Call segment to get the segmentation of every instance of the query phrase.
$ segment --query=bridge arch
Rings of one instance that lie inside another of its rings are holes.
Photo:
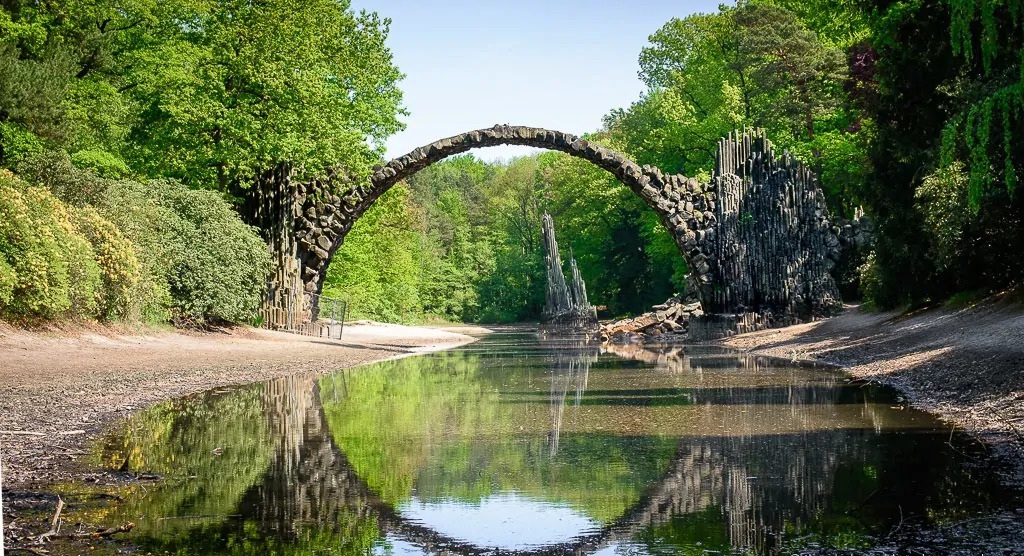
[[[300,245],[304,244],[307,252],[304,259],[306,291],[320,292],[330,259],[341,245],[352,224],[382,195],[397,183],[423,169],[446,158],[477,148],[504,145],[518,145],[560,151],[587,161],[611,173],[658,214],[660,220],[674,238],[698,283],[702,285],[710,283],[710,268],[700,240],[715,221],[713,201],[698,180],[681,175],[669,175],[652,166],[640,166],[620,153],[569,133],[535,127],[498,125],[491,128],[481,129],[438,140],[374,168],[368,185],[348,188],[348,194],[331,199],[336,208],[323,211],[335,215],[342,225],[336,229],[324,223],[318,211],[303,211],[303,215],[320,218],[300,218]],[[309,189],[329,189],[335,179],[329,178]]]
[[[503,145],[520,145],[564,152],[608,171],[653,209],[686,260],[706,313],[728,314],[757,313],[743,317],[743,328],[788,324],[831,313],[840,305],[838,291],[830,273],[841,251],[840,229],[832,225],[821,189],[813,173],[787,153],[777,156],[763,132],[737,132],[719,142],[713,179],[707,185],[682,175],[670,175],[653,166],[640,166],[622,154],[572,134],[537,127],[498,125],[441,139],[376,167],[368,180],[355,180],[342,171],[329,171],[325,176],[293,184],[291,168],[283,165],[257,179],[255,224],[267,234],[277,269],[269,284],[267,306],[301,306],[296,297],[321,292],[329,263],[354,224],[379,197],[403,179],[443,159],[476,148]],[[315,300],[302,318],[316,317]]]

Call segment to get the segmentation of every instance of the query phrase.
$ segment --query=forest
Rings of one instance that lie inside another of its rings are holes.
[[[0,1],[0,319],[16,321],[71,319],[188,324],[212,322],[255,323],[270,260],[264,241],[239,210],[253,176],[285,161],[312,175],[337,166],[359,177],[384,158],[383,141],[403,128],[402,75],[386,45],[390,21],[374,13],[355,13],[345,1],[143,0],[126,4],[114,0]],[[1024,4],[1021,0],[749,0],[665,22],[638,55],[645,92],[628,107],[609,107],[599,130],[570,130],[664,171],[709,179],[717,140],[736,128],[764,128],[773,143],[795,154],[817,172],[833,214],[849,217],[862,210],[875,225],[874,243],[842,263],[838,276],[844,296],[880,309],[917,307],[1014,288],[1024,276],[1024,203],[1017,189],[1024,153]],[[594,303],[606,317],[638,313],[682,290],[688,268],[654,214],[612,175],[563,153],[546,152],[497,163],[462,154],[430,167],[389,191],[360,219],[331,263],[323,295],[347,299],[354,317],[399,322],[506,322],[536,320],[545,302],[540,216],[553,214],[562,244],[577,259]]]

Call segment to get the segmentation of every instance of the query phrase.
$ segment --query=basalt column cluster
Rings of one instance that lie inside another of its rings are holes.
[[[788,153],[778,157],[762,131],[732,134],[720,142],[711,187],[715,194],[714,213],[716,225],[706,239],[705,252],[709,254],[712,287],[701,296],[707,313],[732,314],[756,313],[765,326],[785,325],[831,314],[841,306],[838,291],[830,272],[841,254],[840,229],[831,223],[822,190],[814,174]]]
[[[545,324],[557,325],[573,329],[582,329],[597,328],[597,317],[595,308],[589,304],[585,285],[574,259],[570,257],[571,282],[567,282],[563,269],[554,230],[553,218],[546,212],[542,218],[542,225],[547,276],[546,303],[542,318]]]

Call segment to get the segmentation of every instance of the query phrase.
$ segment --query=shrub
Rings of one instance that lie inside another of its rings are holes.
[[[0,256],[0,308],[10,303],[13,298],[15,284],[17,279],[13,269],[4,256]]]
[[[125,318],[129,320],[140,320],[153,323],[164,323],[170,321],[173,302],[167,277],[171,266],[169,226],[178,218],[173,211],[160,205],[152,195],[147,184],[125,180],[108,183],[96,204],[97,209],[103,217],[112,222],[133,245],[140,270],[138,280],[130,295]]]
[[[867,256],[865,260],[858,268],[859,282],[861,292],[865,300],[865,307],[870,308],[882,307],[887,306],[879,303],[879,299],[884,299],[884,278],[878,265],[875,252],[871,251]]]
[[[214,191],[192,190],[174,181],[143,182],[102,178],[93,171],[75,167],[67,153],[53,152],[30,157],[20,168],[27,177],[49,189],[27,188],[9,209],[13,213],[38,211],[37,220],[56,219],[64,231],[52,230],[37,238],[47,248],[27,249],[39,254],[26,262],[49,270],[48,282],[32,282],[38,286],[52,282],[61,286],[44,291],[54,295],[65,291],[68,299],[41,300],[42,291],[21,300],[28,290],[12,288],[13,305],[29,303],[54,308],[43,313],[25,307],[24,313],[51,318],[67,312],[110,319],[164,322],[169,320],[247,322],[256,317],[270,263],[269,252],[255,229],[244,224],[227,201]],[[3,294],[4,275],[23,276],[13,256],[8,261],[13,270],[0,275],[0,300]],[[8,227],[19,226],[31,231],[33,224],[15,219]],[[28,230],[15,236],[34,236]],[[58,245],[70,247],[62,253]],[[46,261],[32,263],[41,256]]]
[[[38,318],[56,318],[64,316],[97,317],[102,295],[101,271],[90,242],[75,228],[73,215],[63,203],[46,190],[28,185],[9,174],[0,175],[0,259],[4,259],[3,281],[11,283],[9,299],[0,308],[1,312],[17,317]]]
[[[140,276],[140,266],[135,253],[135,246],[109,221],[105,219],[93,207],[84,207],[78,211],[77,227],[90,242],[101,272],[103,291],[100,297],[99,315],[104,319],[135,320],[139,315],[134,297]]]
[[[107,188],[114,182],[103,178],[91,171],[75,167],[70,156],[62,151],[46,151],[29,157],[18,166],[18,172],[27,181],[44,186],[64,202],[77,206],[97,203],[104,195]]]
[[[963,165],[957,161],[948,168],[938,170],[926,177],[915,193],[916,204],[915,208],[921,213],[928,229],[932,231],[933,247],[930,254],[940,269],[952,266],[961,255],[964,248],[963,235],[975,216],[969,205],[969,177]]]
[[[86,149],[75,153],[71,158],[72,163],[77,167],[86,169],[103,178],[121,178],[126,177],[129,173],[129,169],[124,161],[109,152],[97,149]]]
[[[261,303],[261,296],[270,267],[270,257],[266,246],[254,228],[244,224],[228,203],[216,192],[190,189],[173,182],[162,182],[154,190],[161,204],[173,210],[178,217],[169,228],[171,236],[168,243],[172,262],[168,280],[177,311],[185,318],[234,322],[250,321],[256,317]]]
[[[270,266],[270,259],[265,245],[253,228],[244,224],[226,201],[216,192],[192,190],[176,182],[160,181],[145,184],[123,180],[110,183],[98,203],[100,212],[113,222],[136,246],[144,281],[138,287],[142,301],[139,305],[143,318],[166,320],[171,317],[191,321],[247,322],[257,315],[265,282]]]

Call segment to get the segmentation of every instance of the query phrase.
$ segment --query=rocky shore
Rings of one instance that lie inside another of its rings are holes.
[[[755,353],[798,360],[813,360],[838,365],[858,379],[877,381],[899,389],[913,406],[930,412],[995,448],[1015,469],[1008,471],[1008,481],[1024,488],[1024,307],[1003,295],[960,308],[942,307],[905,314],[895,312],[871,313],[850,305],[838,316],[823,321],[738,335],[721,341],[722,345]]]

